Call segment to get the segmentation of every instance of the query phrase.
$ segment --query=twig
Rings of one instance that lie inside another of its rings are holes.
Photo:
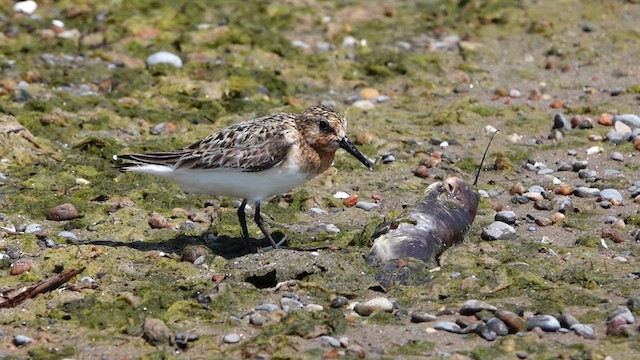
[[[85,267],[78,269],[73,269],[64,271],[31,287],[30,287],[16,295],[3,301],[0,298],[0,308],[7,308],[14,307],[28,299],[35,298],[37,295],[51,291],[56,289],[70,280],[77,275],[81,273],[85,270]],[[10,292],[3,292],[2,295],[5,296]]]

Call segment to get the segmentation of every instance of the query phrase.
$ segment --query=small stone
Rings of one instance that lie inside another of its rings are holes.
[[[309,212],[314,215],[324,215],[328,213],[324,210],[319,208],[313,207],[309,209]]]
[[[603,113],[599,116],[598,123],[601,125],[608,126],[612,126],[613,124],[613,120],[614,116],[612,114],[608,113]]]
[[[184,65],[180,57],[172,53],[164,51],[160,51],[153,54],[146,58],[146,63],[148,67],[158,64],[168,64],[178,68],[180,68]]]
[[[48,220],[57,221],[72,220],[80,217],[80,216],[74,205],[70,203],[65,203],[53,207],[48,210],[47,218]]]
[[[18,259],[11,265],[10,274],[11,275],[19,275],[25,272],[27,272],[31,270],[32,265],[30,260],[26,259]]]
[[[343,296],[337,296],[331,301],[330,306],[333,308],[340,308],[348,304],[349,300],[345,297]]]
[[[615,161],[623,162],[624,161],[624,157],[621,153],[617,152],[615,152],[611,154],[610,158]]]
[[[429,175],[428,167],[424,165],[418,165],[414,170],[413,172],[415,176],[422,178],[427,178]]]
[[[577,335],[582,337],[586,339],[591,339],[595,338],[596,332],[595,334],[595,329],[591,326],[578,323],[570,326],[569,329],[575,332]]]
[[[375,108],[375,104],[372,101],[368,100],[358,100],[350,104],[354,107],[364,110],[370,110],[374,108]]]
[[[614,130],[609,130],[606,135],[606,139],[610,142],[614,144],[621,144],[625,141],[624,138],[624,134],[623,134],[618,131]]]
[[[534,208],[540,210],[552,210],[553,208],[553,203],[550,201],[546,199],[542,199],[537,201],[534,203]]]
[[[18,347],[27,345],[33,341],[33,339],[25,335],[16,335],[13,339],[13,344]]]
[[[37,10],[38,6],[37,2],[32,0],[27,0],[25,1],[19,1],[15,3],[13,7],[13,11],[17,13],[21,13],[29,15],[33,14]]]
[[[551,219],[554,224],[556,224],[564,222],[566,215],[560,212],[558,212],[553,215],[552,219]]]
[[[559,321],[555,317],[548,315],[535,315],[527,320],[526,325],[527,330],[530,331],[537,327],[546,332],[553,332],[558,331],[561,327]]]
[[[254,309],[257,311],[273,312],[279,309],[279,308],[276,304],[268,303],[264,303],[266,304],[261,304],[255,307]]]
[[[149,317],[145,319],[143,326],[143,338],[152,345],[173,344],[174,334],[162,320]]]
[[[515,333],[524,331],[526,328],[524,319],[516,314],[507,310],[501,309],[495,312],[495,316],[506,324],[509,329],[510,333]]]
[[[366,211],[370,211],[375,208],[380,208],[380,206],[376,203],[362,201],[358,201],[355,206],[357,208],[358,208],[362,209]]]
[[[155,229],[159,229],[167,227],[168,222],[166,218],[162,215],[155,215],[150,218],[149,217],[148,223],[151,228]]]
[[[206,256],[210,254],[209,248],[203,245],[192,245],[185,247],[182,253],[182,261],[190,262],[196,265],[198,265],[194,263],[201,258]]]
[[[513,98],[515,98],[513,99],[522,97],[522,93],[519,90],[515,89],[511,89],[509,92],[509,97]]]
[[[597,146],[592,146],[594,147],[591,147],[586,150],[586,154],[588,155],[592,155],[601,153],[605,150],[601,147]]]
[[[487,328],[495,333],[499,336],[504,336],[508,334],[509,334],[509,329],[505,323],[501,320],[495,317],[492,317],[486,324]]]
[[[479,312],[484,310],[494,312],[498,309],[496,307],[485,302],[480,300],[475,299],[471,299],[464,302],[460,309],[459,308],[459,313],[466,316],[473,315]]]
[[[515,212],[511,211],[503,210],[504,211],[500,211],[495,215],[494,220],[504,222],[504,223],[512,225],[516,223],[516,219],[517,219]]]
[[[349,197],[350,195],[347,193],[343,191],[337,191],[333,196],[334,198],[341,199],[345,199]]]
[[[38,233],[42,231],[42,225],[40,224],[28,224],[23,231],[23,232],[27,234],[32,233]]]
[[[391,312],[393,311],[393,303],[389,299],[382,297],[378,297],[369,300],[363,303],[358,303],[354,308],[355,312],[362,316],[368,316],[378,311]]]
[[[232,334],[228,334],[223,337],[223,342],[229,344],[234,344],[240,342],[241,338],[240,335],[239,335],[235,333],[230,333]]]
[[[631,324],[635,322],[635,318],[631,312],[627,307],[619,306],[617,310],[610,314],[609,315],[607,321],[609,322],[613,320],[614,318],[619,317],[625,320],[627,324]]]
[[[614,125],[614,127],[615,131],[622,135],[625,135],[632,132],[632,129],[628,125],[621,121],[617,121]]]
[[[573,195],[583,198],[590,197],[598,197],[600,193],[600,190],[596,188],[580,187],[578,187],[578,188],[574,190]]]
[[[318,304],[308,304],[304,306],[304,310],[311,312],[321,312],[324,310],[323,306],[322,306]]]
[[[621,204],[623,200],[622,196],[618,190],[609,188],[608,189],[604,189],[600,191],[599,196],[599,198],[605,200],[610,200],[608,201],[614,200]]]
[[[552,129],[561,129],[565,131],[568,131],[572,129],[571,124],[562,113],[556,113],[554,117],[554,121]]]
[[[258,326],[262,326],[264,322],[261,315],[258,313],[252,313],[249,318],[249,322],[251,325]]]
[[[320,339],[323,343],[331,346],[336,348],[340,348],[342,346],[340,341],[337,339],[333,337],[326,335],[324,335],[320,337]]]
[[[631,128],[633,129],[638,128],[640,128],[640,116],[633,114],[621,114],[623,115],[618,115],[614,116],[613,120],[614,124],[617,122],[621,122],[627,125]]]
[[[379,91],[377,89],[373,88],[364,88],[359,91],[359,95],[364,99],[369,100],[374,98],[380,95]]]
[[[461,328],[460,326],[453,322],[447,321],[443,321],[435,323],[434,328],[437,330],[441,330],[453,333],[460,333],[462,329]]]
[[[299,310],[304,308],[304,306],[300,301],[293,299],[284,297],[280,299],[280,303],[282,308],[285,312],[289,312],[295,310]]]
[[[524,186],[520,183],[516,183],[510,188],[509,193],[512,195],[518,194],[521,195],[525,192],[525,190]]]
[[[357,195],[352,195],[347,198],[343,200],[343,205],[348,207],[352,207],[357,204],[359,196]]]
[[[517,236],[515,229],[510,225],[500,221],[497,221],[485,227],[482,231],[481,238],[485,240],[506,240],[515,239]]]
[[[193,232],[198,230],[198,226],[194,221],[188,220],[186,220],[179,224],[178,228],[180,231],[187,232]],[[171,226],[171,224],[167,224],[166,226]]]
[[[562,327],[567,328],[572,328],[570,327],[576,324],[579,324],[579,321],[573,316],[569,314],[563,314],[558,319]]]
[[[411,322],[416,323],[429,322],[437,320],[437,316],[424,312],[415,312],[411,314]]]

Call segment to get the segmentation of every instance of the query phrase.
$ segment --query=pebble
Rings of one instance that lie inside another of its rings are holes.
[[[569,327],[569,329],[573,331],[579,336],[581,336],[586,339],[590,339],[595,338],[595,329],[591,326],[578,323],[579,324],[574,324]]]
[[[347,193],[343,191],[337,191],[333,196],[334,198],[341,199],[345,199],[349,197],[350,195]]]
[[[500,336],[504,336],[508,334],[509,333],[509,329],[505,323],[497,317],[494,317],[488,320],[486,324],[486,327],[497,335]]]
[[[535,315],[527,320],[526,325],[526,330],[530,331],[537,327],[546,332],[553,332],[558,331],[561,327],[559,321],[555,317],[548,315]]]
[[[462,329],[461,328],[460,326],[453,322],[447,321],[443,321],[435,323],[434,328],[437,330],[441,330],[453,333],[460,333]]]
[[[411,314],[411,322],[416,323],[429,322],[437,320],[437,316],[424,312],[415,312]]]
[[[38,233],[42,231],[42,226],[43,225],[34,223],[32,224],[28,224],[23,231],[25,233]]]
[[[323,215],[328,213],[324,210],[320,208],[313,207],[309,209],[309,212],[314,215]]]
[[[393,154],[388,152],[386,152],[380,155],[380,156],[383,162],[383,163],[387,164],[395,161],[396,160]]]
[[[583,187],[579,187],[574,190],[573,195],[584,198],[589,197],[598,197],[600,194],[600,190],[596,188]]]
[[[571,130],[571,125],[570,123],[565,116],[561,113],[556,113],[553,120],[554,121],[552,129],[561,129],[565,131],[567,131]]]
[[[546,199],[543,199],[539,200],[534,203],[534,208],[540,210],[551,210],[553,209],[553,205],[552,202]]]
[[[234,344],[240,342],[241,338],[240,335],[239,335],[235,333],[231,333],[229,334],[228,334],[223,337],[223,341],[228,344]]]
[[[178,228],[180,231],[187,232],[193,232],[198,230],[198,225],[194,222],[190,220],[186,220],[179,224]]]
[[[366,211],[370,211],[375,208],[380,208],[380,206],[376,203],[362,201],[358,201],[355,206],[357,208],[358,208],[362,209]]]
[[[524,331],[526,328],[524,319],[516,314],[510,311],[503,309],[501,309],[495,312],[495,317],[503,321],[508,328],[510,333],[515,333]]]
[[[167,227],[168,222],[166,218],[162,215],[155,215],[150,218],[149,217],[148,223],[151,228],[156,229],[161,229]]]
[[[494,312],[498,309],[496,307],[485,302],[480,300],[475,299],[471,299],[464,302],[460,309],[459,308],[459,313],[466,316],[473,315],[479,312],[484,310]]]
[[[587,183],[596,182],[597,180],[597,172],[594,170],[583,169],[578,171],[578,174],[579,178],[584,179]]]
[[[309,312],[321,312],[324,310],[323,306],[322,306],[318,304],[308,304],[304,306],[304,309]]]
[[[629,309],[625,307],[619,306],[617,310],[610,314],[609,315],[607,321],[609,322],[613,320],[614,318],[619,317],[625,320],[627,324],[631,324],[635,322],[635,319],[633,315]]]
[[[358,100],[350,104],[354,107],[364,110],[370,110],[374,108],[375,108],[375,104],[370,100]]]
[[[343,204],[348,207],[351,207],[356,205],[358,201],[359,196],[356,194],[357,195],[352,195],[343,200]]]
[[[495,215],[494,220],[496,221],[500,221],[511,225],[516,223],[516,219],[517,219],[515,212],[511,211],[503,210],[504,211],[500,211]]]
[[[377,297],[367,301],[363,303],[358,303],[354,308],[355,312],[362,316],[368,316],[377,311],[392,312],[393,310],[393,303],[389,299],[382,297]]]
[[[331,301],[330,306],[333,308],[340,308],[348,304],[349,300],[345,297],[343,296],[337,296]]]
[[[262,326],[264,322],[262,316],[258,313],[252,313],[249,318],[249,322],[251,325],[258,326]]]
[[[589,163],[585,160],[574,161],[570,162],[570,164],[572,167],[572,171],[577,172],[580,170],[585,169],[586,169]]]
[[[607,188],[608,189],[604,189],[599,192],[599,197],[604,200],[612,201],[616,201],[621,204],[623,200],[622,196],[619,191],[615,189]]]
[[[592,146],[586,150],[586,154],[588,155],[592,155],[601,153],[605,150],[601,147],[597,146]]]
[[[299,40],[292,40],[291,43],[292,46],[304,49],[310,49],[311,47],[310,45],[303,41]]]
[[[149,317],[145,319],[143,326],[143,338],[148,342],[153,345],[171,344],[174,338],[174,334],[162,320]]]
[[[333,337],[325,335],[324,335],[320,337],[320,339],[324,344],[329,345],[336,348],[340,348],[342,346],[341,342],[337,339]]]
[[[608,141],[614,144],[622,144],[624,141],[624,134],[616,130],[611,130],[607,132],[606,136],[605,136]]]
[[[53,207],[48,210],[47,216],[47,220],[59,221],[70,220],[75,219],[80,217],[80,216],[74,205],[70,203],[65,203]]]
[[[359,95],[364,99],[369,100],[378,97],[380,94],[378,90],[374,88],[363,88],[359,91]]]
[[[24,1],[19,1],[15,3],[13,7],[13,11],[19,13],[23,13],[29,15],[33,14],[36,10],[37,10],[38,6],[37,2],[32,0],[28,0]]]
[[[159,64],[168,64],[178,68],[180,68],[184,65],[180,57],[172,53],[164,51],[160,51],[155,53],[146,58],[146,63],[148,67]]]
[[[508,224],[500,221],[497,221],[485,227],[482,231],[481,238],[485,240],[506,240],[515,239],[517,236],[516,232],[514,228]]]
[[[26,259],[18,259],[11,265],[10,274],[11,275],[19,275],[30,270],[32,266],[30,260]]]
[[[268,303],[264,303],[266,304],[261,304],[257,306],[254,308],[256,311],[260,311],[273,312],[279,309],[279,308],[276,304]]]
[[[16,346],[22,346],[27,345],[33,341],[33,339],[25,335],[16,335],[13,339],[13,344]]]
[[[285,297],[281,298],[280,303],[282,308],[285,312],[289,312],[295,310],[299,310],[304,308],[304,306],[300,301],[293,299]]]
[[[526,197],[522,195],[515,195],[511,200],[512,203],[517,204],[525,204],[529,202],[530,200]]]
[[[632,129],[626,124],[620,121],[619,121],[614,124],[614,129],[622,135],[625,135],[632,132]]]
[[[633,114],[621,114],[623,115],[618,115],[614,116],[613,121],[614,124],[619,121],[627,125],[631,128],[640,128],[640,116]]]
[[[334,224],[331,223],[327,224],[320,224],[323,225],[323,230],[328,233],[335,234],[337,234],[341,232],[341,230]]]
[[[537,171],[537,174],[540,175],[547,175],[552,173],[555,172],[553,169],[549,168],[545,168]]]

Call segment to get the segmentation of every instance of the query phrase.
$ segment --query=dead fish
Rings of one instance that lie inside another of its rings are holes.
[[[427,194],[399,218],[378,227],[374,233],[375,241],[367,257],[369,264],[379,264],[399,259],[412,258],[419,260],[433,266],[437,266],[437,260],[441,253],[448,248],[463,241],[464,235],[471,225],[476,216],[478,204],[478,196],[468,184],[458,177],[450,177],[430,185],[427,189]]]
[[[398,219],[379,226],[373,234],[374,243],[367,257],[368,264],[381,267],[375,278],[386,288],[394,283],[410,284],[428,281],[429,277],[423,272],[438,265],[438,258],[446,249],[463,241],[464,236],[476,217],[478,205],[478,195],[465,181],[456,177],[450,177],[427,187],[427,194]],[[497,131],[492,136],[483,155],[473,186],[476,186],[489,147]]]

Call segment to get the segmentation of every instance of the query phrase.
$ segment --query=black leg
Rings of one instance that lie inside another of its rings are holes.
[[[256,223],[265,236],[271,243],[274,249],[278,249],[278,246],[274,240],[271,235],[265,227],[263,219],[260,214],[260,201],[256,201],[255,206],[256,204],[254,219]]]
[[[239,220],[242,230],[242,235],[244,239],[245,243],[246,249],[250,249],[250,239],[246,221],[245,212],[245,207],[247,204],[247,199],[243,199],[242,203],[239,208],[237,212]]]

